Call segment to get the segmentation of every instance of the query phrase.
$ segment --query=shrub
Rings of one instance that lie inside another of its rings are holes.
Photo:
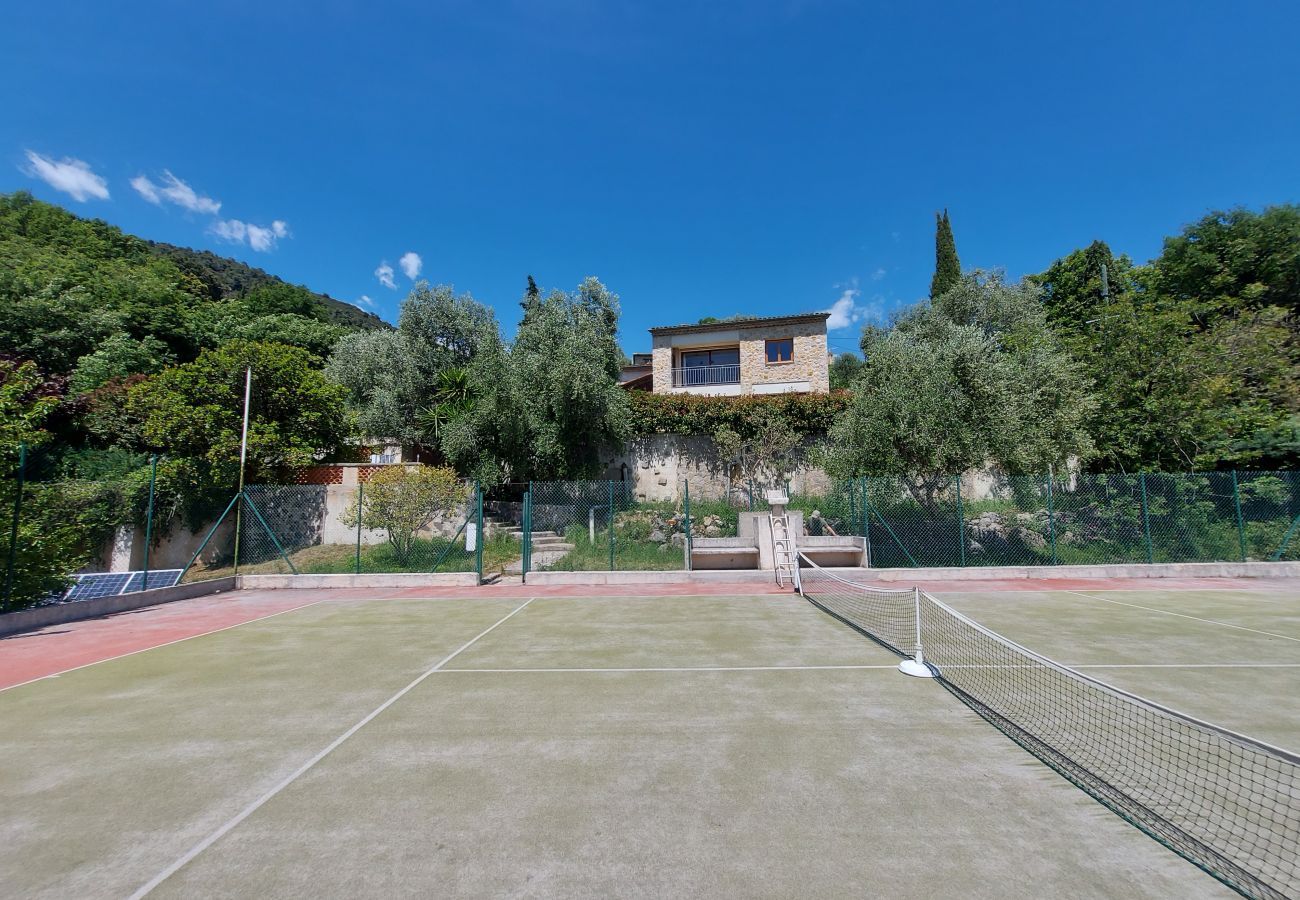
[[[365,484],[359,509],[355,498],[341,519],[345,525],[354,526],[359,522],[366,529],[385,530],[395,559],[402,567],[408,564],[415,550],[417,533],[426,527],[438,513],[451,511],[463,504],[467,496],[466,486],[453,469],[440,467],[423,467],[408,469],[401,465],[382,469]]]
[[[773,414],[784,420],[792,431],[803,436],[821,435],[826,433],[837,416],[849,405],[852,395],[846,391],[835,391],[828,394],[801,393],[731,397],[678,394],[657,394],[635,391],[628,394],[631,411],[631,431],[633,435],[668,434],[713,435],[724,428],[744,439],[750,439],[764,429]]]

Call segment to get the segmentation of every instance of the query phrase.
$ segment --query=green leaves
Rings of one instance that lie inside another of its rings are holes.
[[[1010,474],[1041,471],[1074,455],[1087,454],[1090,444],[1082,422],[1091,404],[1082,377],[1072,359],[1060,349],[1047,326],[1034,289],[1024,285],[1005,285],[998,277],[969,276],[930,307],[920,306],[902,317],[892,331],[867,330],[862,341],[866,365],[854,383],[851,404],[830,431],[827,466],[838,477],[893,474],[931,478],[994,464]]]

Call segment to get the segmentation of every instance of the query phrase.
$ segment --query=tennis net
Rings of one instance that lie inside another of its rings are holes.
[[[1281,900],[1300,895],[1300,756],[1171,710],[1056,663],[993,632],[922,591],[885,591],[858,584],[821,568],[800,553],[799,590],[813,604],[904,657],[923,649],[925,664],[945,688],[1013,740],[1117,814],[1245,896]]]

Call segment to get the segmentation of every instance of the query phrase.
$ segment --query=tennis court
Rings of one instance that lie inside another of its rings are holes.
[[[483,588],[458,597],[454,590],[245,592],[178,603],[0,640],[0,743],[0,881],[11,896],[737,896],[1217,897],[1229,889],[1111,813],[1009,740],[935,682],[899,675],[895,656],[794,594],[755,586],[681,585],[675,594],[640,596],[630,589]],[[1152,590],[1095,590],[1076,585],[928,585],[945,602],[1022,644],[1128,690],[1286,748],[1300,747],[1300,590],[1295,583],[1235,581]]]

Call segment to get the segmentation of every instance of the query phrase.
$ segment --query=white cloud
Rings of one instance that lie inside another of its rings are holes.
[[[29,176],[39,178],[57,190],[67,193],[80,203],[92,198],[106,200],[110,197],[106,180],[92,171],[88,163],[78,159],[66,157],[57,161],[28,149],[26,153],[30,167],[22,170]]]
[[[364,307],[372,309],[376,308],[376,303],[368,296],[363,294],[355,305],[359,307]]]
[[[409,251],[403,254],[399,261],[399,265],[407,278],[413,280],[418,277],[422,269],[422,260],[419,254]]]
[[[250,223],[246,225],[249,245],[254,251],[267,252],[275,247],[276,237],[272,229],[259,226]]]
[[[155,185],[145,175],[140,175],[130,180],[130,185],[134,189],[147,201],[155,205],[161,205],[161,197]]]
[[[395,273],[394,269],[384,260],[374,272],[374,273],[380,284],[385,287],[391,289],[396,289],[396,285],[394,277]]]
[[[827,322],[827,330],[833,330],[847,328],[859,323],[884,320],[884,298],[878,295],[865,304],[860,303],[861,291],[854,287],[844,289],[839,298],[827,311],[831,314]]]
[[[886,270],[882,267],[873,271],[870,278],[874,281],[881,281],[887,274]]]
[[[190,185],[177,177],[169,170],[163,170],[161,184],[155,183],[143,174],[131,180],[131,186],[147,201],[160,206],[162,199],[191,212],[215,215],[219,213],[222,203],[213,198],[197,193]]]
[[[210,227],[210,232],[221,239],[233,243],[244,243],[247,236],[247,224],[234,218],[229,220],[217,220]]]
[[[242,244],[246,242],[251,249],[257,252],[268,252],[275,249],[280,238],[290,235],[287,226],[282,220],[275,220],[269,228],[235,219],[222,220],[218,219],[209,227],[209,232],[220,239],[233,243]]]

